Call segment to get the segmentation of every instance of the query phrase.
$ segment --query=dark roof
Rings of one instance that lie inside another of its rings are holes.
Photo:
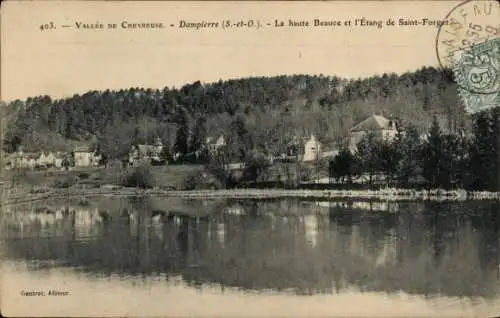
[[[380,115],[372,115],[352,128],[351,129],[350,131],[352,132],[371,131],[387,129],[395,129],[395,126],[391,126],[391,123],[394,123],[394,121]]]
[[[81,145],[83,146],[78,146],[74,148],[74,152],[91,152],[90,147],[85,145]]]
[[[137,145],[137,149],[140,155],[145,156],[147,156],[151,154],[156,153],[158,152],[157,147],[152,145],[147,145],[141,144],[143,145]]]

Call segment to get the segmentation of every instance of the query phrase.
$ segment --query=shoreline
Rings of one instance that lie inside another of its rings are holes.
[[[463,201],[486,200],[500,200],[500,192],[468,192],[464,190],[455,190],[447,191],[439,189],[430,191],[424,190],[392,189],[374,190],[301,190],[279,189],[241,189],[219,190],[166,190],[152,189],[146,190],[133,188],[113,187],[106,188],[84,189],[79,188],[59,189],[48,189],[39,192],[27,191],[20,191],[14,194],[4,193],[0,205],[9,205],[51,199],[76,198],[80,197],[87,198],[103,196],[114,196],[165,197],[170,197],[190,199],[252,199],[256,200],[297,198],[301,199],[346,200],[350,199],[392,201]]]

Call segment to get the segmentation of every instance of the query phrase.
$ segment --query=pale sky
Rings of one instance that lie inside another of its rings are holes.
[[[398,23],[399,18],[414,19],[426,18],[442,20],[458,2],[447,0],[443,1],[341,2],[237,2],[131,2],[105,2],[9,1],[2,3],[1,90],[2,100],[24,99],[29,96],[48,95],[58,98],[92,90],[117,89],[133,87],[155,88],[176,87],[199,80],[205,83],[219,80],[252,76],[269,76],[285,74],[320,74],[347,77],[361,77],[388,72],[398,73],[438,64],[435,45],[437,30],[436,26],[364,27],[291,27],[277,28],[270,26],[259,29],[209,29],[199,30],[171,28],[170,24],[178,25],[180,20],[216,22],[256,19],[274,25],[275,19],[282,20],[287,24],[289,19],[300,20],[352,20],[364,17],[369,20],[386,20],[391,17]],[[138,30],[121,29],[121,21],[140,22],[161,22],[167,26],[163,29]],[[117,30],[78,30],[74,24],[79,21],[86,23],[118,23]],[[40,25],[52,22],[57,26],[55,30],[40,30]],[[65,23],[72,28],[61,28]]]

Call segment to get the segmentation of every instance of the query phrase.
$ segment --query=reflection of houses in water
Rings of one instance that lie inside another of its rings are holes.
[[[373,236],[373,232],[364,232],[370,224],[355,224],[350,227],[348,250],[350,254],[368,262],[372,264],[376,267],[392,264],[395,264],[397,257],[397,238],[395,229],[383,229],[386,231],[378,238]]]
[[[387,212],[394,213],[399,212],[399,202],[367,201],[320,201],[316,204],[323,208],[335,208],[354,209],[366,211],[377,212]]]
[[[163,221],[161,217],[153,217],[151,220],[151,226],[153,230],[154,233],[160,241],[163,241],[164,237],[163,232]],[[132,226],[131,229],[132,231]]]
[[[139,221],[136,213],[131,212],[127,211],[126,213],[126,217],[128,217],[128,221],[129,225],[130,235],[136,235],[137,230]]]
[[[206,227],[206,236],[209,244],[211,245],[213,239],[217,240],[222,247],[224,247],[226,232],[226,227],[223,220],[220,220],[216,221],[211,221],[207,222]]]
[[[431,293],[476,294],[478,290],[467,286],[476,286],[477,277],[485,277],[495,289],[493,276],[498,272],[484,269],[480,263],[479,251],[493,240],[470,226],[455,233],[455,237],[445,250],[446,263],[434,264],[431,250],[433,238],[425,238],[427,231],[426,224],[416,220],[398,225],[398,232],[381,218],[366,218],[359,221],[341,223],[333,221],[325,215],[312,213],[306,214],[288,216],[285,224],[283,214],[275,214],[275,228],[271,227],[274,219],[259,215],[255,217],[213,214],[208,218],[198,219],[180,215],[179,220],[155,213],[145,213],[146,209],[132,208],[127,211],[117,208],[108,210],[110,217],[105,225],[95,226],[102,231],[83,244],[77,243],[71,238],[44,239],[25,236],[26,240],[6,240],[8,254],[28,260],[36,259],[53,260],[71,266],[114,274],[119,273],[121,277],[163,274],[168,277],[172,274],[190,284],[213,284],[253,290],[297,291],[303,294],[313,292],[332,292],[332,285],[339,290],[353,284],[365,290],[390,292],[401,290],[412,293],[426,291]],[[83,225],[97,221],[75,213],[75,224]],[[55,224],[71,218],[54,212]],[[136,226],[134,233],[128,233],[128,215]],[[163,236],[159,238],[151,229],[158,226],[163,228]],[[270,207],[276,210],[273,202],[259,207],[263,211]],[[399,244],[399,251],[397,267],[393,265],[396,257],[395,247]],[[30,211],[18,210],[17,216],[35,214]],[[48,224],[53,221],[41,215],[33,218],[43,220]],[[456,278],[465,276],[465,283],[456,285]],[[86,208],[76,208],[91,214],[94,209]],[[496,263],[497,252],[489,257]],[[497,247],[498,235],[495,240],[493,244]],[[411,235],[407,230],[417,231]]]
[[[239,205],[229,205],[231,206],[227,206],[223,209],[223,213],[229,214],[232,215],[244,215],[245,213],[245,211],[243,207]]]
[[[62,235],[66,230],[74,233],[75,237],[84,237],[91,236],[96,232],[95,224],[102,221],[102,219],[97,209],[93,209],[82,207],[72,207],[70,208],[62,206],[47,205],[42,207],[32,207],[27,209],[17,210],[10,209],[9,213],[5,213],[4,220],[10,228],[17,228],[17,233],[22,236],[27,235],[38,235],[55,234]]]
[[[396,261],[397,247],[397,240],[394,227],[392,228],[393,221],[398,218],[399,205],[397,202],[363,201],[332,201],[330,202],[317,202],[317,205],[330,211],[329,215],[334,225],[338,229],[328,234],[330,236],[335,236],[340,231],[345,239],[345,249],[351,255],[365,261],[371,263],[375,266],[383,266],[392,263]],[[329,237],[330,240],[335,241],[334,237]]]
[[[307,215],[302,219],[304,219],[305,231],[305,236],[308,243],[313,247],[315,247],[317,243],[318,229],[318,217],[315,215]]]
[[[271,221],[271,229],[274,230],[275,230],[276,226],[276,216],[274,214],[270,214],[269,216]]]
[[[224,246],[225,240],[225,224],[221,222],[217,224],[217,238],[219,239],[219,243],[223,246]]]
[[[97,230],[94,225],[103,221],[102,217],[99,212],[97,208],[74,208],[75,228],[75,235],[78,237],[87,237],[91,236],[95,234]]]
[[[27,214],[24,214],[17,220],[25,224],[28,224],[32,222],[39,222],[42,226],[46,227],[54,225],[57,221],[63,219],[63,210],[61,209],[57,210],[53,210],[49,208],[37,211],[34,209],[31,210],[31,213]]]
[[[389,229],[387,234],[384,239],[384,244],[381,252],[378,256],[375,262],[376,266],[380,266],[390,264],[396,264],[397,260],[397,238],[395,229]]]

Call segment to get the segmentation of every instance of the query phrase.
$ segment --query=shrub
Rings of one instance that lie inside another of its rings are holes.
[[[218,188],[223,188],[230,189],[236,187],[238,183],[238,181],[234,174],[219,163],[212,163],[205,165],[205,170],[208,176],[212,177],[212,183]],[[209,189],[213,189],[215,187],[210,185]]]
[[[199,172],[192,173],[188,176],[186,178],[184,182],[184,190],[198,190],[215,189],[219,189],[222,187],[221,183],[211,173],[204,171],[197,171]]]
[[[151,167],[146,164],[135,168],[131,173],[127,173],[122,180],[122,185],[126,187],[137,187],[145,189],[153,188],[155,186],[154,177],[151,171]]]
[[[102,180],[103,178],[103,174],[104,174],[101,170],[100,172],[94,173],[89,176],[90,179],[93,180]]]
[[[75,178],[70,176],[66,177],[64,177],[56,179],[54,183],[54,187],[59,188],[68,188],[76,184],[79,181]]]
[[[78,175],[79,179],[83,180],[88,179],[89,179],[90,176],[89,173],[83,172]]]
[[[299,168],[299,177],[301,181],[309,181],[311,178],[313,174],[312,169],[307,167],[303,165],[300,165]]]
[[[90,206],[90,201],[86,198],[80,198],[79,202],[78,203],[79,206]]]
[[[245,161],[245,167],[243,171],[243,180],[246,181],[256,182],[266,180],[268,176],[271,165],[267,159],[263,155],[259,153],[254,153]]]
[[[196,189],[199,182],[200,177],[198,173],[194,174],[191,174],[187,176],[184,182],[184,189],[187,190],[194,190]]]

